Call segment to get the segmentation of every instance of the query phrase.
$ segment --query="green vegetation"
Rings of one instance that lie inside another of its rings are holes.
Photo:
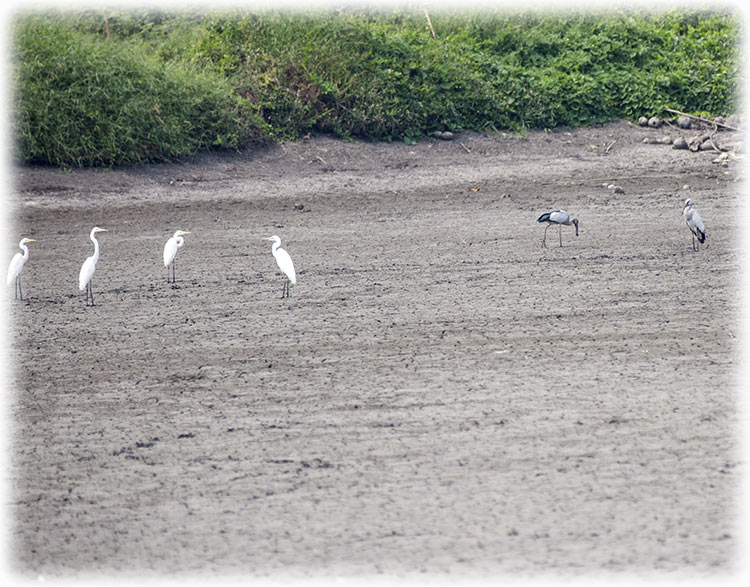
[[[17,18],[13,27],[14,132],[21,161],[62,165],[111,165],[166,160],[213,148],[241,148],[269,140],[296,139],[308,133],[329,133],[342,138],[413,141],[434,130],[486,130],[588,125],[614,119],[662,113],[666,107],[694,113],[731,114],[738,104],[740,80],[739,16],[722,11],[701,11],[648,13],[635,11],[563,13],[540,12],[442,11],[431,15],[434,38],[423,12],[352,9],[309,12],[241,11],[169,14],[158,12],[82,12],[29,14]]]

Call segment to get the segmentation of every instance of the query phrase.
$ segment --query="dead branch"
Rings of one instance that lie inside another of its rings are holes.
[[[729,130],[740,132],[740,129],[731,126],[726,124],[713,121],[697,116],[684,113],[674,109],[666,108],[666,111],[680,116],[684,116],[707,124],[712,125],[720,126]]]

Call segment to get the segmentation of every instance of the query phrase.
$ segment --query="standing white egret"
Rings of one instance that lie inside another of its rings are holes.
[[[692,235],[692,246],[694,251],[698,251],[698,246],[696,243],[696,238],[701,244],[704,243],[706,237],[704,224],[700,215],[697,210],[695,210],[690,199],[686,199],[685,203],[681,214],[685,216],[686,225],[690,228]]]
[[[23,253],[17,252],[12,259],[9,265],[7,280],[7,285],[11,285],[11,282],[15,281],[14,293],[16,298],[23,300],[22,294],[20,274],[25,264],[29,257],[29,250],[25,243],[36,242],[35,239],[24,238],[20,241],[18,246],[22,249]]]
[[[192,233],[180,230],[177,230],[171,238],[169,238],[164,247],[163,254],[163,258],[164,264],[167,269],[167,283],[170,283],[169,270],[170,264],[172,267],[172,283],[176,283],[175,270],[177,250],[184,245],[184,240],[183,235],[187,235]]]
[[[548,229],[553,223],[559,225],[559,231],[560,247],[562,247],[561,229],[562,225],[575,225],[576,233],[577,237],[579,234],[579,222],[577,218],[573,218],[569,212],[557,209],[543,214],[538,218],[538,222],[546,222],[548,223],[544,233],[543,247],[546,247],[546,233]]]
[[[80,291],[86,291],[86,304],[88,304],[90,298],[92,307],[94,304],[92,285],[92,278],[95,271],[95,267],[99,257],[99,245],[95,235],[99,232],[104,232],[108,230],[94,226],[90,233],[90,238],[94,245],[94,254],[85,260],[81,268],[79,276],[79,287]]]
[[[281,241],[279,236],[274,235],[263,240],[268,240],[273,242],[272,248],[272,252],[279,268],[286,277],[282,294],[282,298],[290,296],[290,282],[292,285],[296,284],[296,273],[290,256],[286,250],[280,247]]]

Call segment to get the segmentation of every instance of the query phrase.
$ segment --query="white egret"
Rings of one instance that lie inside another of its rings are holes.
[[[272,252],[279,268],[285,276],[285,280],[284,287],[282,291],[282,298],[290,296],[290,282],[292,285],[296,284],[296,275],[292,260],[290,256],[286,250],[280,247],[281,241],[279,236],[274,235],[263,240],[268,240],[273,242],[272,248]]]
[[[538,218],[538,222],[547,222],[548,224],[545,229],[543,243],[543,247],[546,247],[546,233],[548,229],[553,223],[559,225],[559,232],[560,246],[562,247],[561,229],[562,225],[575,225],[576,233],[577,237],[579,234],[579,222],[577,218],[573,218],[569,212],[557,209],[543,214]]]
[[[79,287],[80,291],[86,291],[86,304],[88,304],[90,298],[92,307],[94,304],[92,285],[92,278],[95,271],[95,267],[99,257],[99,245],[95,235],[99,232],[104,232],[108,230],[94,226],[90,233],[90,238],[94,245],[94,254],[85,260],[81,268],[79,276]]]
[[[15,281],[14,293],[16,298],[23,300],[22,294],[20,274],[25,264],[29,257],[29,250],[25,243],[36,242],[35,239],[24,238],[20,241],[18,246],[22,249],[23,253],[17,252],[13,257],[9,265],[7,280],[7,285],[9,285]]]
[[[169,270],[170,264],[172,267],[172,283],[176,282],[175,273],[176,258],[177,250],[184,245],[184,240],[183,235],[187,235],[192,233],[180,230],[177,230],[171,238],[169,238],[164,247],[163,254],[163,258],[164,264],[167,269],[167,283],[170,283]]]
[[[695,210],[690,199],[686,199],[685,203],[681,214],[685,216],[686,225],[690,228],[692,235],[692,246],[694,251],[698,251],[698,246],[696,243],[696,239],[702,244],[705,240],[706,236],[705,232],[705,228],[701,217],[697,210]]]

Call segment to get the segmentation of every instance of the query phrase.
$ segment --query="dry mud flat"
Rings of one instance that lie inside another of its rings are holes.
[[[525,140],[470,135],[417,145],[340,143],[320,137],[243,156],[207,156],[189,163],[109,171],[18,170],[15,177],[16,233],[36,238],[23,277],[27,301],[12,304],[16,328],[11,353],[17,376],[8,411],[12,420],[11,567],[28,575],[205,573],[268,576],[489,576],[505,573],[600,573],[732,574],[739,562],[738,487],[745,465],[738,451],[740,269],[738,217],[741,163],[713,164],[714,153],[680,151],[641,142],[656,131],[621,123],[567,132],[533,133]],[[94,283],[97,306],[88,309],[76,288],[77,270],[92,250],[87,234],[93,225],[106,227]],[[266,240],[279,233],[299,272],[291,299],[280,300],[282,283]],[[556,229],[549,229],[549,249],[541,249],[540,213],[562,206],[581,218],[580,238],[567,226],[560,249]],[[708,245],[694,254],[680,211],[685,197],[691,197],[707,222]],[[192,231],[178,257],[176,287],[167,285],[160,248],[176,228]],[[624,194],[602,187],[609,182],[622,186]]]

